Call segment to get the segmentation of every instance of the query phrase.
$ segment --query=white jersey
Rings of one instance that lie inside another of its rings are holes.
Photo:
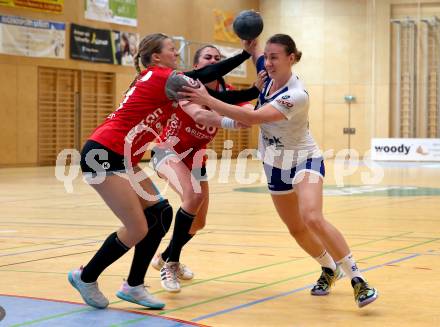
[[[289,169],[298,165],[309,158],[322,156],[321,152],[309,131],[308,120],[309,97],[302,83],[297,76],[292,74],[292,76],[284,86],[269,96],[268,94],[274,80],[268,80],[259,96],[256,110],[268,103],[282,113],[286,119],[274,122],[260,124],[259,151],[263,162],[274,167],[285,169]]]

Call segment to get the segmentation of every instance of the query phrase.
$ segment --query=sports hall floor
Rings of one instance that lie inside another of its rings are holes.
[[[362,185],[362,174],[371,174],[368,166],[361,164],[350,167],[357,171],[344,179],[345,187],[337,188],[335,174],[343,168],[328,159],[324,207],[325,217],[342,230],[367,278],[380,292],[379,300],[362,309],[357,309],[347,278],[340,280],[329,297],[311,297],[308,290],[320,274],[318,265],[297,246],[278,217],[262,182],[241,186],[232,174],[227,184],[215,177],[210,181],[211,204],[206,228],[187,245],[181,259],[197,275],[192,282],[184,283],[181,294],[170,294],[161,290],[158,272],[150,267],[147,278],[151,291],[167,303],[163,311],[146,310],[118,299],[114,294],[127,274],[132,253],[128,254],[104,272],[99,284],[112,303],[108,310],[96,310],[83,305],[80,296],[67,282],[67,272],[89,260],[106,236],[119,226],[119,222],[94,191],[79,178],[74,181],[72,193],[67,193],[62,183],[54,177],[54,167],[16,168],[0,168],[0,305],[7,312],[0,326],[288,326],[440,326],[440,307],[438,294],[440,283],[440,163],[383,163],[384,176],[378,185]],[[180,200],[169,190],[166,195],[176,209]],[[261,172],[261,163],[250,162],[248,172]],[[155,178],[159,187],[164,188],[163,182]]]

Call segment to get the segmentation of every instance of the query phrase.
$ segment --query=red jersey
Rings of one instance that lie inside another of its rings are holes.
[[[164,91],[166,81],[173,70],[169,68],[154,66],[143,71],[135,84],[126,94],[124,99],[116,110],[106,118],[104,122],[95,129],[89,139],[99,143],[119,154],[124,155],[124,146],[128,148],[132,161],[133,165],[137,164],[140,160],[145,152],[142,148],[155,139],[160,133],[174,110],[173,106],[177,106],[177,104],[167,98]]]
[[[192,151],[185,156],[182,160],[188,168],[199,168],[205,165],[206,160],[206,156],[204,155],[207,144],[212,141],[216,134],[218,129],[216,127],[206,126],[197,123],[185,112],[180,107],[179,110],[175,111],[167,123],[160,136],[161,142],[169,141],[172,136],[177,137],[179,141],[173,148],[176,153],[181,154],[192,148]],[[226,84],[226,90],[234,90],[233,86]],[[217,84],[217,91],[221,90],[219,84]],[[238,104],[240,105],[248,104],[246,103]],[[198,153],[197,157],[195,158],[196,153]]]

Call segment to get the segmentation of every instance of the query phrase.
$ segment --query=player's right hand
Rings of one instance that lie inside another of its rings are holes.
[[[267,78],[267,74],[266,70],[263,70],[259,72],[257,76],[257,79],[254,84],[260,91],[262,91],[265,81]]]

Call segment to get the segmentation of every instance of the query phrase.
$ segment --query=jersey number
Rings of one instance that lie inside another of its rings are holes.
[[[217,128],[215,127],[202,125],[200,124],[196,124],[196,127],[201,130],[206,132],[211,135],[214,134],[217,130]]]
[[[129,97],[133,94],[136,88],[136,86],[133,86],[125,95],[125,96],[123,100],[120,104],[118,108],[111,114],[107,117],[109,118],[113,118],[118,110],[122,109],[124,104],[128,101]],[[141,79],[142,82],[146,82],[152,75],[152,72],[150,71],[143,77]]]

